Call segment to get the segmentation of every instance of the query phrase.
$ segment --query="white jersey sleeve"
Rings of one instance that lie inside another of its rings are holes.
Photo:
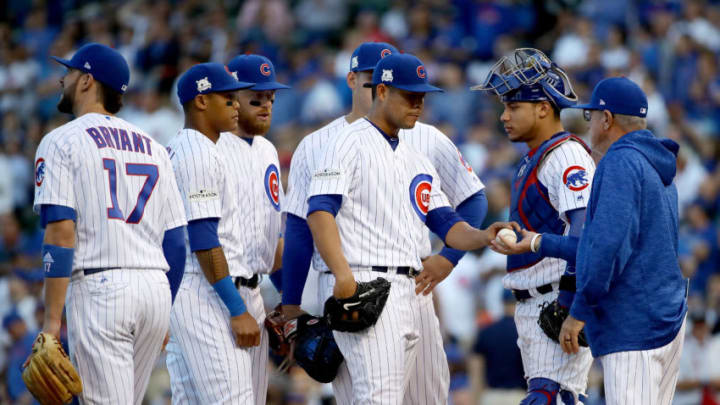
[[[56,132],[52,132],[43,138],[36,152],[35,165],[35,190],[34,211],[39,214],[41,205],[59,205],[77,209],[75,198],[74,181],[76,177],[74,164],[76,160],[72,158],[73,148],[73,139],[59,137]]]
[[[283,201],[282,208],[283,212],[290,213],[304,219],[307,213],[307,194],[312,174],[309,169],[306,153],[306,148],[308,143],[303,141],[298,146],[293,154],[291,161],[290,170],[288,176],[288,187],[287,196]]]
[[[449,199],[452,206],[456,207],[472,195],[483,189],[484,185],[473,171],[453,142],[443,133],[434,126],[418,122],[412,130],[403,130],[400,135],[406,140],[417,150],[429,158],[442,181],[442,189]]]
[[[428,211],[432,211],[433,209],[445,207],[450,207],[450,202],[447,196],[443,191],[443,184],[441,178],[432,166],[428,166],[427,170],[429,171],[432,177],[429,206],[428,207]]]
[[[164,211],[166,218],[166,224],[165,229],[168,230],[187,225],[185,210],[182,199],[173,170],[172,164],[168,158],[165,158],[162,167],[163,174],[168,173],[162,178],[166,179],[162,183],[164,190],[163,195],[165,195],[167,200],[164,206],[165,207]]]
[[[349,196],[352,185],[356,175],[358,158],[358,150],[356,146],[354,137],[340,134],[330,140],[326,148],[318,166],[312,176],[308,193],[308,198],[318,195],[335,194],[345,197]]]
[[[566,220],[565,213],[572,210],[586,207],[590,196],[592,179],[595,171],[595,163],[587,151],[580,143],[571,140],[563,143],[547,155],[538,170],[538,178],[542,184],[546,186],[551,204],[560,214],[562,219]]]
[[[216,153],[210,153],[213,149],[196,144],[210,140],[200,137],[189,138],[186,142],[176,142],[177,150],[171,142],[171,155],[178,188],[181,196],[188,221],[209,218],[222,218],[222,199],[220,194],[224,187],[223,183],[224,177],[221,173],[221,166]]]

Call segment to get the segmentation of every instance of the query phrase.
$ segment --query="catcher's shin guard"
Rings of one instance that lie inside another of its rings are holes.
[[[520,402],[520,405],[557,405],[557,395],[559,394],[564,405],[576,405],[575,395],[570,391],[564,390],[561,389],[560,384],[552,380],[544,378],[534,378],[529,381],[527,396]]]

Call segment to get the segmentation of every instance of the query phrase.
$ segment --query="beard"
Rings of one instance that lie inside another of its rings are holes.
[[[57,105],[58,111],[62,113],[73,114],[73,106],[74,102],[72,94],[76,93],[75,92],[76,84],[75,82],[72,86],[64,90],[61,98]]]
[[[250,114],[245,111],[240,110],[238,119],[239,129],[246,134],[251,135],[264,135],[269,131],[271,122],[271,115],[269,115],[268,120],[264,122],[256,119],[254,115]]]

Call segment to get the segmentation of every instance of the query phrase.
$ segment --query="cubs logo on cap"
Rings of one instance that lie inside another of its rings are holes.
[[[429,84],[423,63],[416,56],[408,54],[396,54],[394,53],[384,58],[380,59],[373,72],[372,84],[364,84],[365,87],[371,87],[380,84],[385,84],[390,86],[396,88],[411,92],[423,93],[432,92],[439,92],[444,90]]]
[[[567,188],[573,191],[581,191],[589,186],[589,181],[587,177],[586,169],[581,166],[574,165],[569,167],[564,171],[563,176],[563,182]]]
[[[277,83],[274,66],[270,60],[264,56],[255,54],[250,54],[246,55],[240,55],[233,58],[228,64],[229,70],[235,74],[239,80],[255,83],[249,90],[258,91],[286,89],[291,87],[278,82]]]
[[[277,168],[274,164],[270,164],[266,170],[264,178],[264,183],[266,194],[268,197],[272,206],[274,207],[276,211],[280,211],[279,196],[279,172]]]
[[[412,181],[409,190],[411,204],[422,222],[425,222],[430,205],[430,198],[432,187],[432,176],[425,174],[417,174]]]
[[[35,165],[35,182],[36,186],[40,187],[42,184],[44,179],[46,167],[44,158],[38,158]]]
[[[379,60],[393,54],[400,53],[395,47],[390,44],[382,42],[365,42],[356,48],[351,56],[350,63],[350,71],[355,72],[373,70]]]
[[[422,79],[426,78],[426,76],[425,69],[423,65],[419,65],[416,70],[418,77]]]

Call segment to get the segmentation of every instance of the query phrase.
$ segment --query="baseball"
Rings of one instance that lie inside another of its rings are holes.
[[[510,242],[514,243],[517,241],[517,237],[514,231],[512,230],[507,228],[503,228],[497,233],[496,237],[496,241],[500,243],[504,244],[504,240],[510,241]]]

